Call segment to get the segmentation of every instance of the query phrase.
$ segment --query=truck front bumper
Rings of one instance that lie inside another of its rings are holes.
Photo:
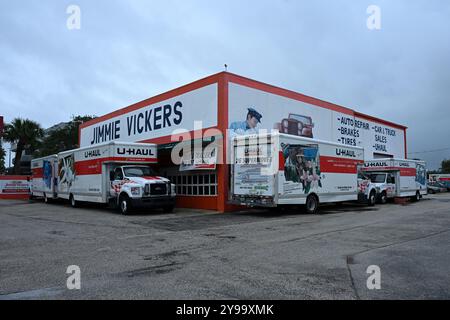
[[[134,198],[130,199],[132,207],[137,208],[161,208],[175,206],[176,200],[175,196],[162,196],[158,197],[154,197]]]

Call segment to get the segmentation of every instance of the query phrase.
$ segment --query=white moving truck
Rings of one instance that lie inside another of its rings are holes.
[[[357,179],[357,165],[363,163],[363,149],[358,147],[351,147],[336,143],[297,136],[277,133],[233,137],[232,143],[232,159],[230,203],[251,206],[264,206],[275,207],[279,205],[305,204],[307,213],[316,213],[320,203],[354,201],[358,200]]]
[[[78,201],[92,202],[109,204],[120,209],[123,214],[128,214],[131,208],[139,207],[162,208],[167,212],[172,211],[175,205],[175,187],[168,179],[158,176],[150,165],[157,163],[157,148],[155,144],[139,143],[109,142],[103,144],[61,152],[57,156],[58,165],[57,169],[56,194],[58,198],[67,199],[73,207],[77,206]]]
[[[31,191],[30,198],[32,199],[35,197],[42,197],[47,204],[51,199],[57,199],[57,181],[58,163],[58,159],[57,155],[51,155],[45,157],[34,159],[31,162],[32,177],[31,184]]]
[[[388,159],[377,159],[365,161],[362,170],[365,176],[369,178],[371,185],[376,188],[378,200],[382,203],[386,203],[387,199],[398,197],[409,197],[418,202],[422,196],[427,194],[426,163],[423,161],[404,159],[386,158]]]
[[[447,191],[450,191],[450,174],[430,174],[429,177],[429,181],[432,182],[440,182],[443,186],[447,188]]]

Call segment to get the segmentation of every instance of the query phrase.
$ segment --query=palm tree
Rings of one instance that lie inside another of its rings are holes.
[[[43,130],[40,125],[36,122],[27,119],[15,118],[11,123],[5,125],[4,136],[5,140],[12,143],[16,143],[17,146],[15,155],[14,164],[14,174],[20,174],[20,163],[23,151],[27,148],[34,149],[38,144],[40,139],[43,135]]]

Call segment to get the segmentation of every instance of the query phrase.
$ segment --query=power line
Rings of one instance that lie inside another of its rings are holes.
[[[425,153],[437,152],[441,151],[450,150],[450,148],[443,148],[441,149],[437,149],[424,151],[412,152],[408,152],[408,154],[412,154]]]

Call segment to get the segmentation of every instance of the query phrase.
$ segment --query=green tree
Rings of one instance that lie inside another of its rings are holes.
[[[5,159],[6,153],[2,146],[0,144],[0,174],[4,173],[6,168],[5,167]]]
[[[78,148],[79,146],[78,138],[79,126],[83,123],[95,118],[95,116],[87,116],[74,116],[71,121],[61,128],[53,130],[44,136],[40,144],[39,149],[35,151],[34,156],[37,157],[41,157],[49,155],[54,154],[67,150]]]
[[[446,159],[441,162],[441,169],[442,173],[446,174],[450,174],[450,159]]]
[[[5,125],[4,139],[9,142],[16,144],[16,149],[14,161],[14,174],[20,174],[20,163],[23,151],[26,149],[33,151],[39,146],[40,139],[43,135],[43,130],[38,123],[28,119],[15,118],[11,123]]]

